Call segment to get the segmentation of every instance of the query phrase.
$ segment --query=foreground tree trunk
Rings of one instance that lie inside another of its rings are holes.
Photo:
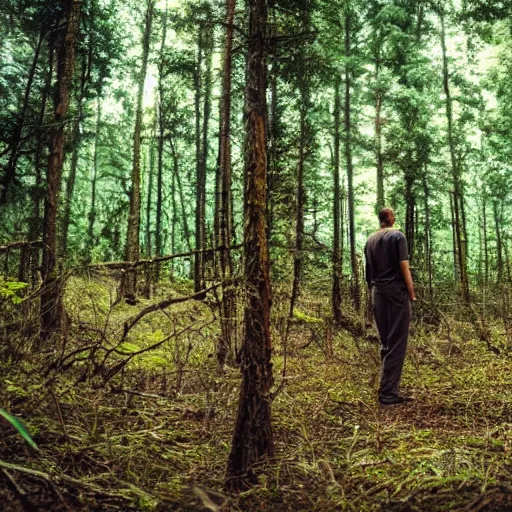
[[[244,230],[245,281],[247,289],[247,295],[244,315],[245,333],[240,358],[242,379],[236,423],[227,469],[227,488],[239,490],[254,481],[251,467],[260,457],[273,455],[273,437],[271,425],[271,402],[270,389],[273,381],[271,358],[270,321],[270,272],[267,232],[267,162],[266,147],[266,76],[265,45],[267,21],[267,0],[249,0],[249,28],[245,119],[246,131]]]
[[[150,46],[150,38],[153,15],[155,0],[148,0],[143,38],[143,45],[142,64],[138,81],[138,89],[136,105],[136,114],[133,144],[133,162],[131,180],[130,203],[126,251],[126,257],[127,261],[137,261],[140,256],[140,226],[141,204],[141,171],[140,167],[141,147],[142,111],[144,86],[147,70]],[[136,303],[136,275],[134,271],[128,271],[124,280],[122,293],[127,303],[132,304]]]
[[[73,73],[75,57],[75,42],[79,27],[80,13],[81,4],[80,0],[69,0],[63,3],[65,20],[65,26],[58,35],[55,44],[57,59],[57,80],[54,98],[54,111],[55,121],[50,140],[50,151],[47,172],[47,192],[45,202],[45,211],[43,240],[44,244],[42,273],[43,281],[43,290],[41,294],[41,328],[40,333],[42,341],[48,339],[53,332],[59,332],[62,309],[62,299],[60,285],[60,281],[57,276],[57,218],[62,171],[64,144],[64,120],[68,110],[70,97],[70,86]]]

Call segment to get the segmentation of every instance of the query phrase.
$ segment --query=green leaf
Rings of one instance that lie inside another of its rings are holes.
[[[0,416],[4,417],[21,435],[28,443],[31,447],[37,450],[38,448],[36,444],[32,439],[26,428],[22,422],[22,421],[6,412],[6,411],[0,408]]]

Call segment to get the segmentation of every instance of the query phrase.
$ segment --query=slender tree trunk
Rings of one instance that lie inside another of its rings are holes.
[[[355,241],[355,208],[353,178],[354,172],[352,158],[352,140],[351,109],[351,90],[352,80],[349,62],[345,66],[345,100],[344,111],[345,133],[345,153],[347,169],[348,193],[349,236],[350,238],[350,252],[352,275],[352,297],[355,308],[359,311],[360,304],[359,268],[358,266]],[[352,14],[348,7],[345,16],[345,26],[344,43],[345,56],[348,62],[351,55],[351,20]]]
[[[271,290],[267,232],[267,166],[266,143],[266,76],[265,45],[267,22],[267,0],[249,0],[249,24],[246,101],[245,114],[246,136],[244,227],[245,284],[248,289],[244,315],[245,330],[241,356],[242,382],[232,446],[227,465],[227,488],[239,489],[255,481],[252,471],[253,464],[263,456],[272,456],[274,448],[271,421],[271,400],[270,391],[273,380],[271,358],[270,313]]]
[[[308,128],[307,112],[309,104],[309,94],[308,85],[303,82],[300,85],[300,125],[299,148],[299,154],[297,174],[297,200],[296,223],[295,241],[294,262],[294,270],[292,288],[290,304],[289,317],[293,317],[294,308],[298,299],[302,272],[303,252],[304,224],[305,193],[304,182],[304,170],[307,150]],[[308,80],[304,76],[301,80]]]
[[[66,192],[63,211],[62,215],[60,245],[59,250],[61,258],[65,258],[68,252],[67,248],[69,227],[71,222],[71,215],[72,203],[77,173],[80,147],[80,129],[88,70],[91,63],[85,56],[82,63],[82,68],[80,78],[80,88],[77,100],[77,114],[73,124],[72,135],[71,134],[73,148],[70,167],[69,174],[66,184]]]
[[[165,128],[164,105],[164,79],[165,53],[165,45],[167,34],[168,12],[168,3],[167,0],[163,16],[162,35],[160,48],[158,86],[158,143],[157,192],[155,230],[155,235],[156,257],[163,256],[162,220],[163,202],[163,161]],[[159,269],[157,267],[157,278],[158,280]],[[176,214],[173,209],[173,216]],[[173,195],[173,201],[176,201]],[[173,176],[173,183],[175,179]]]
[[[54,98],[54,107],[55,125],[52,130],[50,141],[50,150],[47,173],[47,193],[45,203],[45,215],[43,239],[44,244],[43,257],[43,290],[41,294],[41,340],[48,340],[53,333],[59,332],[62,309],[62,299],[60,285],[60,281],[57,276],[57,217],[62,171],[64,144],[65,139],[64,128],[64,121],[68,110],[70,97],[70,87],[73,73],[75,58],[75,42],[79,28],[81,0],[69,0],[63,3],[65,20],[65,26],[58,35],[55,47],[57,56],[57,80]]]
[[[148,188],[147,193],[146,222],[146,253],[148,258],[151,259],[153,254],[153,250],[151,226],[153,205],[154,172],[155,154],[154,140],[157,138],[157,118],[155,114],[153,132],[153,137],[150,143],[149,152],[149,162],[147,167],[148,173],[148,180],[147,184]]]
[[[333,316],[336,323],[340,325],[342,318],[341,305],[342,301],[341,292],[341,276],[342,272],[341,263],[341,206],[340,165],[340,150],[341,128],[341,79],[337,75],[335,85],[334,118],[334,143],[333,166],[333,182],[334,188],[333,211],[334,226],[333,241],[333,253],[332,257],[333,271],[332,305],[333,311]]]
[[[43,168],[45,159],[44,150],[44,141],[45,135],[42,127],[44,122],[48,98],[51,91],[51,84],[53,73],[54,49],[49,46],[48,58],[49,68],[45,78],[45,82],[41,100],[41,108],[38,120],[38,129],[36,138],[35,169],[35,185],[33,195],[33,212],[28,235],[28,241],[34,241],[39,239],[43,231],[43,225],[42,206],[44,202],[45,195],[43,175]],[[40,249],[34,248],[31,252],[30,263],[32,279],[32,284],[35,285],[38,280],[37,275],[40,264]]]
[[[375,146],[376,168],[377,190],[376,211],[378,212],[385,207],[384,184],[384,170],[382,144],[382,115],[383,92],[380,88],[379,79],[380,81],[380,70],[381,66],[380,57],[380,45],[376,56],[375,67],[375,74],[377,85],[377,89],[375,95]]]
[[[216,196],[219,200],[219,228],[221,252],[221,268],[223,283],[232,277],[232,257],[229,249],[233,240],[232,219],[232,199],[231,146],[230,142],[231,128],[231,84],[233,33],[234,14],[236,6],[236,0],[226,0],[226,30],[223,63],[223,79],[220,112],[220,143],[219,164],[220,190],[221,194]],[[234,328],[234,319],[236,312],[236,304],[233,286],[228,282],[223,288],[223,294],[221,318],[221,333],[217,349],[217,356],[219,367],[223,368],[232,351],[232,339]]]
[[[270,97],[270,112],[268,122],[268,194],[267,198],[268,202],[268,239],[272,240],[272,235],[274,223],[274,209],[276,201],[274,199],[274,192],[278,179],[278,133],[279,129],[278,108],[278,78],[279,72],[278,67],[279,63],[278,54],[278,45],[276,41],[277,31],[277,23],[275,9],[272,9],[272,20],[269,27],[271,39],[269,43],[269,55],[268,57],[271,62],[271,72],[269,73]]]
[[[191,236],[189,227],[188,222],[188,215],[186,209],[186,201],[182,185],[181,178],[179,170],[179,162],[178,157],[172,137],[169,137],[169,141],[170,145],[172,158],[173,162],[173,174],[177,184],[178,191],[182,212],[182,221],[185,238],[187,248],[191,253],[192,249]]]
[[[406,213],[405,233],[409,251],[409,257],[411,261],[413,261],[415,252],[415,242],[414,229],[415,221],[414,217],[415,207],[415,197],[413,189],[414,179],[413,170],[408,168],[405,172],[405,191]],[[409,152],[407,159],[407,166],[412,160],[412,152]]]
[[[465,301],[469,304],[469,285],[467,277],[467,244],[465,224],[464,220],[465,216],[463,207],[464,199],[460,174],[460,167],[456,155],[456,144],[453,127],[453,109],[449,78],[449,73],[445,31],[444,12],[441,6],[439,13],[441,25],[441,39],[443,66],[443,84],[446,101],[447,131],[449,148],[451,161],[452,175],[454,189],[453,200],[453,204],[455,223],[454,228],[457,250],[459,273],[459,279]]]
[[[0,201],[0,206],[7,203],[9,188],[15,180],[16,174],[16,169],[19,156],[19,151],[22,141],[22,134],[25,123],[25,119],[33,83],[35,77],[41,49],[45,34],[44,26],[42,27],[37,42],[31,66],[29,72],[18,122],[15,126],[11,139],[10,158],[5,168],[1,184]]]
[[[126,251],[126,257],[127,261],[137,261],[140,257],[140,227],[141,205],[141,167],[140,163],[141,153],[141,135],[143,116],[143,96],[150,49],[150,39],[152,23],[154,11],[155,0],[148,0],[145,21],[145,25],[142,44],[143,49],[141,70],[138,79],[138,90],[136,102],[136,114],[133,143],[133,162],[131,180],[130,203]],[[136,304],[136,275],[135,271],[129,271],[125,276],[123,287],[123,294],[128,304]]]
[[[204,154],[202,146],[201,113],[202,72],[203,60],[204,28],[202,24],[199,28],[196,69],[194,75],[195,99],[195,127],[196,149],[196,206],[195,229],[195,250],[198,251],[195,256],[194,273],[194,283],[195,293],[204,289],[204,257],[205,241],[204,237],[205,233],[205,220],[204,216],[205,206],[205,164],[203,160]]]
[[[496,239],[496,246],[497,266],[496,264],[497,272],[497,284],[500,285],[502,284],[503,276],[503,248],[501,232],[501,221],[499,213],[498,201],[493,199],[493,210],[495,227]]]
[[[91,259],[91,251],[94,246],[96,241],[94,233],[94,230],[96,218],[96,203],[97,187],[99,164],[99,149],[100,139],[102,107],[101,100],[101,86],[100,89],[100,93],[97,99],[97,105],[96,124],[92,171],[91,180],[91,205],[88,218],[88,242],[89,248],[87,256],[89,262]]]
[[[432,300],[433,296],[433,270],[431,248],[432,233],[431,228],[430,196],[430,191],[427,180],[427,170],[425,165],[425,170],[422,177],[422,181],[424,196],[425,220],[425,257],[427,265],[429,292],[429,299]]]

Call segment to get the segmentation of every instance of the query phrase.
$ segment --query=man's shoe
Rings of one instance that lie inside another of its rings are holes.
[[[393,395],[391,396],[387,396],[379,397],[379,401],[381,405],[393,405],[402,404],[413,401],[413,398],[407,396],[399,395]]]

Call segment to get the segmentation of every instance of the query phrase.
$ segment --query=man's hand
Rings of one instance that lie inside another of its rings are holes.
[[[409,297],[412,302],[416,302],[416,299],[413,281],[408,260],[403,260],[399,262],[400,267],[409,295]]]

